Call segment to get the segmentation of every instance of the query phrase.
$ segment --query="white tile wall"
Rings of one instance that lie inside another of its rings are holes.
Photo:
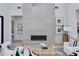
[[[46,34],[47,36],[47,41],[44,42],[46,43],[53,44],[55,39],[54,38],[55,36],[54,31],[55,33],[54,28],[55,30],[54,26],[54,22],[55,24],[54,19],[54,4],[41,4],[43,3],[39,4],[38,2],[38,5],[33,7],[32,8],[32,4],[25,4],[23,5],[24,9],[23,8],[24,14],[23,12],[24,16],[23,14],[24,20],[23,18],[24,24],[24,32],[25,38],[25,42],[29,42],[32,43],[31,39],[31,35],[42,35]],[[39,43],[41,42],[43,41],[39,41]]]

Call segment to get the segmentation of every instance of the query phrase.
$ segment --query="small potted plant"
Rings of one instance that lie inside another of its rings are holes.
[[[15,56],[20,56],[18,49],[17,48]]]

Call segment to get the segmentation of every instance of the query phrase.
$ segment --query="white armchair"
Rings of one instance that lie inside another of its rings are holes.
[[[7,47],[7,46],[12,44],[11,43],[10,41],[7,41],[3,43],[2,46],[2,54],[8,56],[12,56],[10,55],[14,53],[13,50],[9,50]]]
[[[2,54],[5,56],[12,56],[10,55],[15,56],[16,56],[16,54],[17,48],[20,55],[21,56],[29,56],[30,52],[32,56],[38,56],[36,55],[33,53],[31,52],[33,51],[28,52],[30,51],[26,48],[22,47],[15,47],[15,48],[11,50],[10,48],[9,50],[7,46],[12,44],[11,43],[10,41],[7,41],[3,43],[2,46]],[[23,54],[21,53],[24,52]]]
[[[79,51],[79,47],[78,46],[74,47],[75,46],[70,46],[70,42],[64,42],[64,52],[68,55],[72,54],[72,52],[74,52]]]

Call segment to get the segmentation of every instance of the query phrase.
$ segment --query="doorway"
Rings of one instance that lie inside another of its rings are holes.
[[[10,17],[12,18],[12,23],[11,21],[12,25],[12,41],[21,40],[23,39],[23,21],[22,16],[14,16]]]

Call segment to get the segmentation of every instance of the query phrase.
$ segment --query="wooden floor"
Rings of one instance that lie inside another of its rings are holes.
[[[37,54],[39,54],[41,56],[56,56],[57,52],[56,50],[59,48],[63,48],[63,44],[54,44],[48,45],[48,49],[42,49],[42,47],[38,44],[23,44],[23,42],[19,41],[15,42],[13,42],[12,45],[16,47],[24,47],[25,49],[29,48],[28,49],[36,53]],[[0,53],[0,55],[1,55],[1,54]]]
[[[20,47],[20,46],[25,48],[26,49],[27,48],[36,53],[37,54],[39,54],[41,56],[54,56],[58,53],[55,51],[59,48],[63,48],[63,44],[52,44],[48,46],[48,49],[42,49],[42,48],[40,45],[36,44],[24,44],[20,42],[14,42],[14,46],[16,47]]]

